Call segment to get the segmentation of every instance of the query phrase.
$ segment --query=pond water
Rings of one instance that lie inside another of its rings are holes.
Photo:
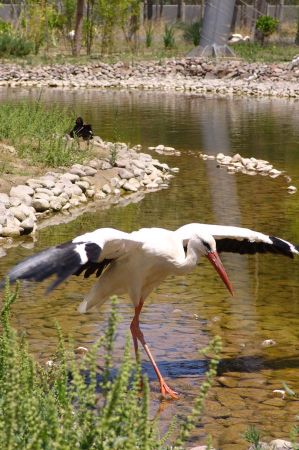
[[[299,243],[298,195],[287,194],[285,179],[259,176],[231,175],[216,166],[215,161],[203,161],[198,156],[198,152],[236,154],[269,160],[278,170],[284,170],[292,179],[292,184],[299,186],[299,103],[295,101],[245,98],[227,99],[204,98],[191,95],[137,92],[45,90],[41,92],[20,89],[10,90],[3,89],[0,93],[0,101],[24,99],[35,100],[41,95],[41,100],[50,106],[56,104],[68,107],[74,116],[81,115],[93,125],[94,131],[107,141],[116,139],[134,144],[142,144],[144,152],[150,146],[161,144],[172,146],[182,151],[182,157],[158,157],[162,161],[180,168],[180,174],[173,179],[169,189],[149,194],[140,202],[104,210],[99,207],[69,223],[39,230],[33,250],[29,238],[28,245],[9,249],[7,257],[0,259],[0,274],[4,275],[8,268],[24,257],[44,248],[67,240],[94,228],[113,227],[128,231],[142,227],[158,226],[174,229],[189,221],[238,225],[255,229]],[[219,334],[224,342],[218,380],[209,395],[202,421],[192,435],[191,444],[205,443],[208,435],[212,434],[214,447],[224,450],[241,450],[248,447],[242,435],[250,424],[255,424],[261,431],[264,441],[275,437],[288,438],[293,425],[298,424],[299,404],[297,399],[276,397],[272,390],[282,388],[284,382],[299,393],[299,261],[273,255],[240,256],[225,254],[222,258],[235,290],[232,298],[207,262],[203,261],[199,268],[187,277],[167,279],[147,300],[142,316],[142,328],[168,384],[182,394],[178,402],[159,402],[158,385],[149,363],[143,354],[143,366],[149,375],[151,387],[152,415],[159,414],[164,428],[174,414],[182,416],[189,412],[207,367],[206,360],[199,352],[215,334]],[[109,303],[100,310],[80,316],[76,307],[93,282],[75,277],[46,298],[44,294],[45,285],[24,284],[20,299],[14,307],[14,325],[28,335],[31,350],[41,359],[49,358],[56,346],[55,319],[59,321],[64,333],[72,335],[77,345],[91,345],[105,329],[109,312]],[[125,298],[118,303],[122,318],[116,345],[116,360],[120,361],[126,335],[133,311],[129,301]],[[261,345],[265,339],[273,339],[277,345],[268,348]]]

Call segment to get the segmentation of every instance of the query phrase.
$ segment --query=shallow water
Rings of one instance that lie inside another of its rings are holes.
[[[274,180],[264,176],[229,175],[226,170],[217,168],[214,161],[201,161],[197,152],[239,154],[269,160],[278,170],[284,170],[292,179],[292,184],[299,186],[299,102],[274,99],[219,99],[156,93],[82,90],[78,91],[42,90],[40,99],[50,106],[57,103],[70,109],[74,115],[82,115],[104,139],[117,140],[143,145],[144,152],[148,146],[161,144],[173,146],[183,152],[181,157],[157,157],[180,169],[180,174],[173,179],[169,189],[146,195],[143,201],[123,207],[116,206],[108,210],[97,209],[69,223],[40,230],[34,248],[17,247],[8,251],[8,255],[0,260],[0,275],[20,259],[48,246],[62,242],[93,228],[111,226],[128,231],[147,226],[160,226],[173,229],[192,221],[245,226],[299,243],[298,210],[298,195],[287,194],[285,179],[279,178]],[[222,337],[224,349],[219,370],[220,377],[209,396],[203,417],[203,425],[198,426],[192,436],[192,443],[204,443],[208,434],[212,434],[214,446],[226,450],[240,450],[247,447],[242,435],[249,424],[256,424],[265,440],[277,437],[287,438],[299,412],[298,400],[275,397],[272,390],[282,388],[282,381],[299,393],[299,330],[299,261],[273,255],[240,256],[225,254],[222,258],[235,290],[234,298],[230,296],[212,268],[204,261],[196,271],[185,277],[167,279],[147,300],[142,316],[142,327],[162,371],[170,385],[183,394],[178,402],[159,402],[158,385],[148,362],[144,356],[144,369],[149,373],[152,393],[152,414],[159,412],[164,427],[173,414],[183,415],[189,411],[207,366],[205,358],[198,353],[216,333]],[[14,306],[14,324],[29,336],[32,351],[40,358],[48,358],[56,345],[54,321],[58,320],[65,334],[71,333],[78,345],[89,345],[103,332],[109,312],[109,303],[100,310],[81,315],[77,312],[77,306],[93,281],[75,277],[46,298],[43,285],[23,284],[20,301]],[[119,361],[133,310],[127,299],[120,299],[119,306],[123,319],[118,332],[116,356]],[[41,93],[34,90],[4,90],[0,90],[0,100],[37,99]],[[261,347],[266,338],[277,342],[274,347]]]

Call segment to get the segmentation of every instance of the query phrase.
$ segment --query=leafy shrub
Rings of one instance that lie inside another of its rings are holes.
[[[3,21],[5,20],[0,19],[0,34],[7,33],[11,33],[12,27],[12,26],[9,22]]]
[[[7,56],[13,56],[22,57],[27,55],[33,51],[33,44],[29,41],[27,41],[21,37],[10,34],[11,33],[0,33],[0,57]]]
[[[149,388],[147,379],[142,376],[140,364],[133,363],[130,357],[130,343],[127,339],[123,360],[117,374],[112,370],[113,360],[112,356],[118,319],[114,300],[111,314],[105,334],[90,349],[83,358],[77,358],[69,344],[67,348],[58,325],[59,345],[51,364],[47,368],[33,359],[30,355],[25,341],[10,326],[10,310],[18,295],[18,289],[13,293],[7,284],[1,313],[0,356],[0,448],[8,450],[43,450],[47,449],[64,450],[109,450],[160,450],[168,448],[175,450],[181,450],[195,425],[201,413],[204,399],[211,386],[219,358],[220,343],[217,337],[208,351],[215,350],[217,355],[211,361],[206,381],[202,385],[191,414],[177,429],[178,436],[170,446],[164,445],[174,427],[173,423],[167,434],[160,438],[156,426],[156,421],[149,420]],[[102,367],[98,368],[97,360],[100,348],[103,361]]]
[[[256,22],[256,29],[260,31],[262,34],[262,42],[264,42],[264,38],[269,36],[275,32],[278,26],[279,22],[279,20],[274,18],[270,16],[262,15],[263,16],[259,16]]]
[[[183,26],[183,30],[184,30],[183,34],[183,38],[188,42],[193,42],[194,46],[198,46],[200,41],[200,36],[202,25],[202,21],[195,21],[197,22],[193,22],[190,24],[184,23]]]
[[[164,47],[167,49],[171,49],[175,47],[174,28],[174,26],[172,25],[167,25],[166,23],[164,30],[163,40],[164,42]]]

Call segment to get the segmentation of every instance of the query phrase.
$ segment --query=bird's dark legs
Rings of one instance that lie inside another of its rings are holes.
[[[179,398],[178,394],[169,387],[164,380],[153,357],[147,344],[144,338],[144,336],[140,328],[139,317],[144,303],[141,299],[138,306],[135,309],[135,314],[131,323],[130,327],[132,335],[136,357],[137,357],[138,347],[138,340],[140,341],[144,348],[152,364],[159,381],[162,396],[165,397],[169,396],[174,399],[178,399]]]

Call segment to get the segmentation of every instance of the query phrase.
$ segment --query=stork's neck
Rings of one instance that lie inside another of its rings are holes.
[[[186,255],[183,261],[180,261],[177,266],[178,272],[178,274],[183,274],[187,273],[191,271],[195,268],[198,263],[200,256],[200,255],[191,238],[188,243]]]

